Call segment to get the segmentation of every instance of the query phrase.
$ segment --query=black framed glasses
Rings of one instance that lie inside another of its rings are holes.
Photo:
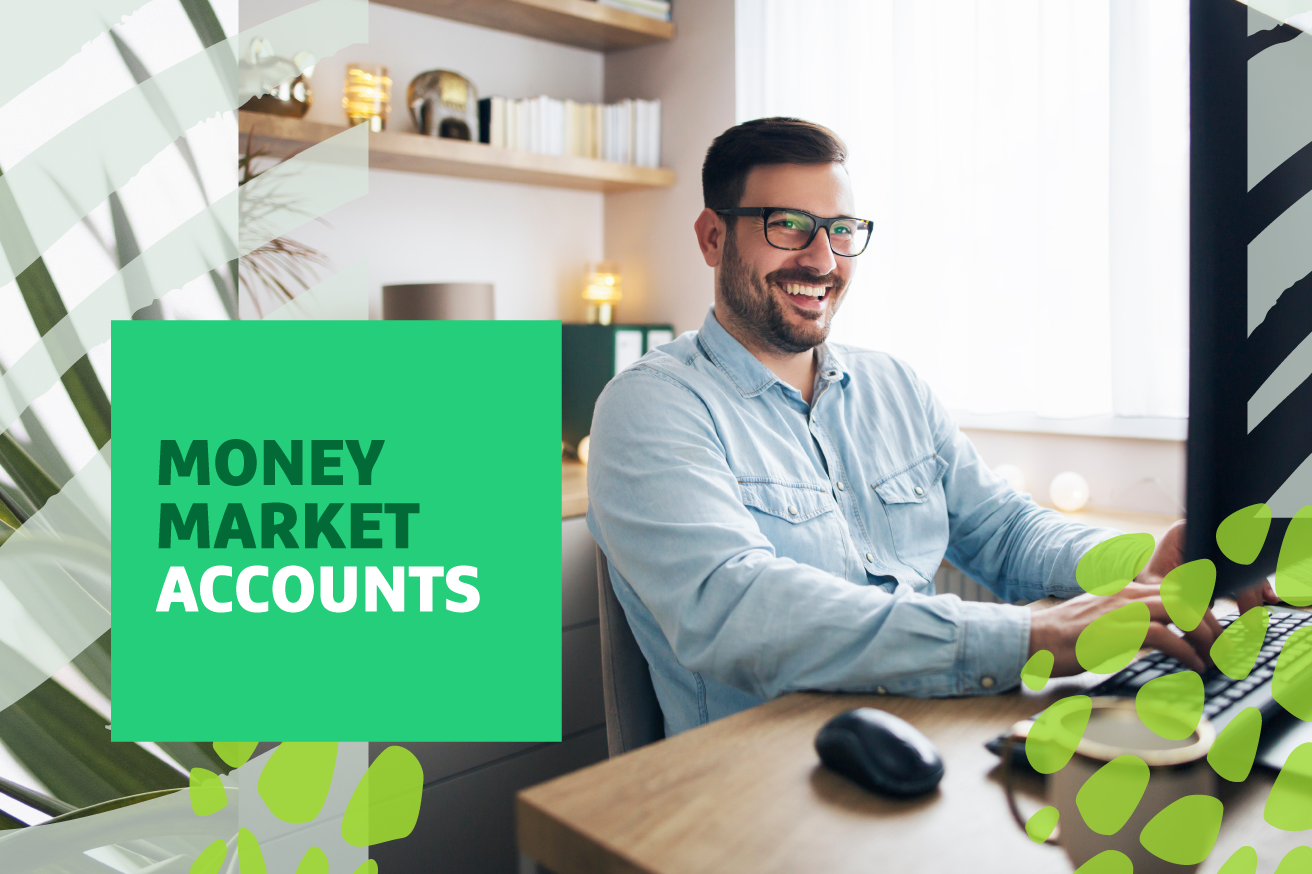
[[[798,209],[771,207],[743,207],[713,210],[718,214],[724,215],[762,218],[766,240],[773,247],[785,250],[802,250],[810,246],[820,228],[825,228],[831,250],[836,256],[855,257],[865,250],[871,236],[871,223],[866,220],[843,216],[831,218],[822,218]]]

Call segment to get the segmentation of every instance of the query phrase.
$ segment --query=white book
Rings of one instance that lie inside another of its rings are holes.
[[[661,102],[659,98],[651,102],[652,119],[651,132],[650,166],[658,169],[661,165]]]
[[[502,97],[492,97],[491,102],[489,141],[490,145],[500,148],[506,148],[505,114],[506,99]]]
[[[577,155],[579,151],[578,104],[570,99],[566,99],[564,103],[565,145],[565,154],[571,156]]]
[[[662,5],[651,0],[599,0],[600,5],[622,10],[660,20],[669,21],[671,16],[668,2]]]

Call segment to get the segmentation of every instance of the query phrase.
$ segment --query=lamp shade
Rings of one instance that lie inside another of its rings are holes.
[[[494,320],[494,291],[492,283],[427,283],[383,286],[383,319],[389,320]]]

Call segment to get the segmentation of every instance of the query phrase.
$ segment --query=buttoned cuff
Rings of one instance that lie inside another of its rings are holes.
[[[1029,607],[975,602],[962,602],[965,619],[964,639],[958,668],[962,694],[988,694],[1009,690],[1019,684],[1021,671],[1028,658],[1031,612]]]

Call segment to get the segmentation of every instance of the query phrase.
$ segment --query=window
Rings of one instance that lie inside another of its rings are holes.
[[[952,409],[973,414],[1014,413],[1051,417],[1186,417],[1188,336],[1188,0],[941,0],[932,4],[910,0],[737,0],[737,112],[739,120],[772,115],[795,115],[829,126],[847,142],[858,213],[875,221],[875,233],[833,330],[834,340],[887,351],[912,365]]]

